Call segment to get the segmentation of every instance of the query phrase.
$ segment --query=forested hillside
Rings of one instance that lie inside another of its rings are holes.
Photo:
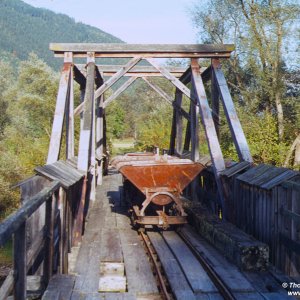
[[[122,42],[121,40],[97,28],[87,25],[81,23],[77,23],[71,18],[66,15],[61,14],[57,14],[49,10],[37,8],[31,6],[19,0],[0,0],[0,55],[12,59],[26,60],[30,52],[34,52],[50,66],[53,68],[58,69],[60,65],[60,60],[54,58],[52,53],[49,49],[49,42],[88,42],[111,43]]]

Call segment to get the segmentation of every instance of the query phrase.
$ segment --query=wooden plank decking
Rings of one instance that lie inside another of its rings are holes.
[[[120,175],[113,174],[104,178],[102,186],[98,188],[96,201],[90,209],[83,238],[73,270],[73,274],[55,276],[51,281],[43,297],[43,300],[64,299],[84,299],[88,300],[93,299],[160,299],[155,279],[140,239],[136,231],[131,228],[129,219],[126,214],[127,208],[122,206],[120,194],[121,179]],[[112,293],[98,292],[99,286],[99,280],[101,276],[101,263],[124,263],[126,272],[127,289],[125,293]]]

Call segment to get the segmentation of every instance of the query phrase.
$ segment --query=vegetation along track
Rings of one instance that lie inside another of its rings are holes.
[[[221,278],[215,272],[207,260],[198,252],[185,234],[179,230],[178,232],[172,231],[158,231],[148,230],[145,232],[140,232],[141,236],[153,265],[159,283],[160,289],[164,299],[197,299],[196,294],[219,294],[225,299],[235,299],[231,291]]]

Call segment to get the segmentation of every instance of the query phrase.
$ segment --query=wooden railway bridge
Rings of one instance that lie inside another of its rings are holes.
[[[222,299],[222,285],[228,288],[227,299],[288,299],[287,291],[296,291],[300,277],[300,174],[287,169],[264,165],[254,166],[247,142],[237,115],[221,66],[221,59],[228,59],[234,49],[233,45],[140,45],[118,44],[51,44],[50,49],[64,60],[61,74],[48,156],[46,165],[35,168],[36,175],[20,183],[22,206],[16,213],[6,219],[0,226],[0,246],[13,237],[14,243],[14,268],[0,288],[0,299],[6,299],[13,291],[14,299],[22,300],[44,290],[43,299],[161,299],[162,288],[158,288],[145,249],[149,242],[160,262],[163,275],[168,282],[170,294],[177,299]],[[174,232],[150,232],[144,247],[137,232],[131,228],[122,199],[122,185],[119,175],[107,165],[105,108],[137,79],[143,80],[173,107],[173,116],[169,154],[201,162],[207,166],[185,191],[186,207],[191,227],[184,227],[179,238]],[[239,159],[236,163],[225,163],[219,141],[220,102],[224,112]],[[155,58],[189,58],[191,63],[187,69],[165,67],[158,64]],[[169,95],[151,81],[151,76],[162,76],[176,87],[175,97]],[[203,125],[210,154],[210,158],[204,157],[199,152],[199,118]],[[128,58],[124,65],[96,65],[96,58]],[[99,285],[107,273],[115,285],[110,293]],[[74,107],[74,82],[80,85],[81,101],[80,106]],[[77,115],[80,120],[80,132],[79,145],[75,145],[74,120]],[[105,100],[104,93],[123,77],[127,79]],[[207,268],[219,276],[219,283],[212,282],[206,272]],[[187,112],[182,105],[183,94],[190,99],[190,108]],[[198,64],[201,57],[211,61],[210,67],[203,68]],[[194,258],[202,254],[208,262],[205,268]],[[86,59],[86,66],[75,62],[80,59]],[[63,148],[66,160],[59,159]],[[183,245],[183,235],[190,241]],[[147,61],[146,65],[137,65],[142,60]],[[209,100],[206,92],[210,87]],[[183,122],[183,118],[187,119],[187,125]],[[187,244],[194,247],[190,251]]]

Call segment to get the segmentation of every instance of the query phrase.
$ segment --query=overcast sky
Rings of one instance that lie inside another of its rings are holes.
[[[41,7],[49,9],[56,12],[64,13],[78,21],[91,25],[116,36],[128,43],[166,43],[164,44],[197,43],[196,33],[193,27],[189,11],[197,0],[100,0],[23,0],[23,1],[36,7]]]

